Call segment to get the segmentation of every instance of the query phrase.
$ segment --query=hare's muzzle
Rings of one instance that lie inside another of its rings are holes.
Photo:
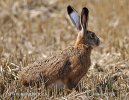
[[[98,37],[96,40],[96,46],[99,46],[100,44],[100,39]]]

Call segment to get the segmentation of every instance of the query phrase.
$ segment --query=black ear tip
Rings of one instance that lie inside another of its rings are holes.
[[[72,7],[69,5],[68,4],[67,9],[68,14],[71,14],[73,11]]]
[[[88,8],[84,7],[82,10],[82,11],[84,14],[88,14],[89,12]]]

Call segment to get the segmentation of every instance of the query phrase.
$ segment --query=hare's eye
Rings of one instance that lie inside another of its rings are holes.
[[[95,34],[93,33],[91,33],[90,37],[92,40],[95,36]]]

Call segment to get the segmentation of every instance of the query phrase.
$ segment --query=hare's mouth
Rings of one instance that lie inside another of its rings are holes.
[[[93,48],[100,46],[99,45],[101,44],[98,42],[95,43],[90,46]]]
[[[91,45],[92,48],[96,48],[98,46],[96,45]]]

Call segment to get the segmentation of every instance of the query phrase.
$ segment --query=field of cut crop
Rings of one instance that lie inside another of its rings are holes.
[[[46,100],[52,99],[71,100],[129,100],[129,0],[1,0],[0,3],[0,100]],[[56,53],[66,48],[66,47],[74,45],[77,35],[77,31],[72,24],[71,24],[67,14],[67,5],[72,5],[80,14],[82,7],[86,6],[89,10],[89,16],[88,29],[96,33],[99,37],[101,41],[100,46],[96,48],[94,48],[91,54],[91,58],[92,64],[87,74],[80,80],[81,86],[79,92],[78,92],[73,89],[68,95],[67,89],[57,90],[56,87],[50,92],[45,90],[43,84],[41,88],[33,87],[25,87],[16,83],[17,78],[17,74],[22,68],[35,61],[41,58],[45,58]]]

